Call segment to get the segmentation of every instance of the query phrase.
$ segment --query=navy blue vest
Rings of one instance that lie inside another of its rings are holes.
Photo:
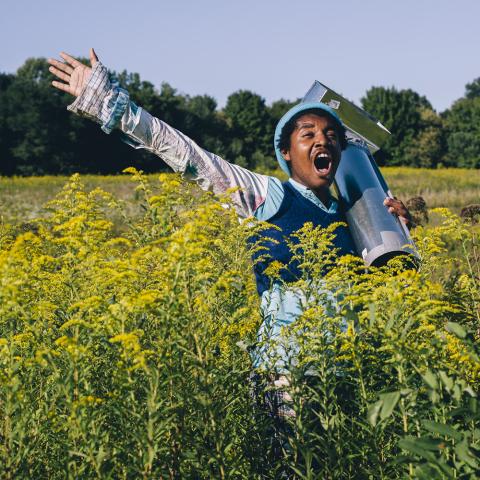
[[[286,282],[294,282],[302,276],[297,262],[292,262],[292,254],[285,239],[289,237],[306,223],[311,222],[314,227],[319,226],[326,227],[335,222],[345,222],[344,214],[340,211],[334,214],[326,212],[305,197],[288,182],[283,183],[284,191],[284,198],[278,212],[268,221],[281,229],[267,229],[262,232],[262,237],[270,237],[278,243],[263,239],[260,244],[268,249],[254,254],[254,260],[267,252],[268,258],[255,264],[254,268],[259,296],[271,287],[271,280],[264,274],[265,270],[272,261],[276,260],[287,266],[280,271],[281,278]],[[336,237],[334,241],[335,246],[340,249],[337,255],[356,254],[353,240],[348,229],[344,227],[340,227],[335,230]],[[296,242],[295,237],[291,237],[290,242]]]

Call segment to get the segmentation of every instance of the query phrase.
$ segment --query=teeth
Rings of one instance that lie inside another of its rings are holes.
[[[329,168],[331,162],[331,158],[329,154],[325,153],[321,153],[316,156],[316,157],[314,161],[314,165],[317,170],[325,170]]]

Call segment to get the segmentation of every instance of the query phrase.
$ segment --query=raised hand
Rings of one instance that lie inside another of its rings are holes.
[[[53,59],[48,59],[48,63],[50,64],[49,71],[64,82],[55,81],[51,82],[53,86],[74,96],[78,96],[88,81],[92,68],[83,64],[73,57],[62,51],[60,54],[64,62]],[[90,62],[92,67],[98,62],[98,58],[93,48],[90,48]]]

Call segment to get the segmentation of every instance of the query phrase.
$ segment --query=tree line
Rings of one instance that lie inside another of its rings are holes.
[[[105,135],[95,123],[71,114],[65,107],[72,102],[72,97],[51,87],[52,76],[45,58],[30,58],[14,74],[0,73],[0,175],[28,175],[84,173],[116,173],[131,165],[150,173],[167,168],[160,159],[146,152],[130,148],[118,139],[119,133]],[[286,110],[298,102],[281,99],[268,105],[262,97],[248,90],[240,90],[230,95],[223,109],[219,109],[214,98],[207,95],[192,96],[179,93],[169,83],[162,83],[158,90],[153,83],[141,79],[139,73],[112,72],[129,92],[133,101],[197,141],[202,147],[247,168],[265,171],[276,167],[272,142],[275,125]],[[437,113],[426,97],[411,90],[399,90],[395,88],[371,87],[361,100],[363,108],[380,120],[393,133],[386,145],[376,154],[379,165],[400,165],[420,167],[439,167],[443,166],[480,168],[480,77],[466,85],[465,95],[444,112]]]

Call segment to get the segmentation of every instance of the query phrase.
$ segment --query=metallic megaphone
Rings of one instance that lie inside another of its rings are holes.
[[[321,102],[336,110],[347,130],[348,147],[342,152],[341,160],[335,176],[334,185],[338,198],[344,209],[347,222],[357,249],[367,265],[381,266],[394,257],[400,255],[409,255],[414,265],[419,257],[407,228],[397,217],[389,213],[383,202],[386,197],[393,197],[372,156],[381,146],[388,137],[390,133],[379,121],[349,101],[316,80],[304,97],[302,102]]]

